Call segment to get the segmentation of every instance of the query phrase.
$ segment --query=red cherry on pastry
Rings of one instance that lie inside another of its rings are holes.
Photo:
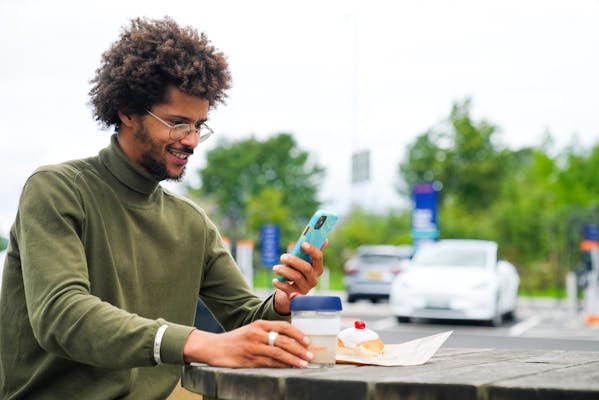
[[[366,325],[363,320],[356,320],[354,323],[355,328],[358,329],[363,329],[367,326]]]

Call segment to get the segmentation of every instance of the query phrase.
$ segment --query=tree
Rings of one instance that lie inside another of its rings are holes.
[[[559,202],[563,204],[578,204],[589,207],[595,207],[599,206],[599,175],[597,172],[599,169],[599,145],[595,146],[591,149],[578,149],[573,145],[565,150],[562,156],[564,167],[557,177],[557,183],[561,190],[557,194]]]
[[[427,182],[440,181],[443,177],[443,163],[446,158],[446,150],[442,149],[439,143],[442,139],[441,135],[432,129],[419,136],[418,136],[413,144],[407,147],[407,160],[399,165],[399,174],[405,183],[407,187],[398,186],[397,188],[399,193],[409,197],[411,196],[411,190],[414,185],[419,182]]]
[[[292,221],[290,208],[284,204],[284,194],[283,190],[272,187],[265,187],[262,191],[255,196],[250,197],[247,204],[248,212],[248,224],[250,232],[256,233],[260,231],[260,227],[266,223],[279,225],[280,229],[280,233],[281,245],[284,246],[297,239],[299,232],[298,225]]]
[[[491,223],[497,241],[513,262],[520,264],[527,263],[540,259],[547,259],[550,249],[556,246],[555,240],[553,236],[555,216],[559,206],[556,202],[555,194],[559,190],[556,185],[556,178],[559,170],[555,161],[542,149],[523,149],[512,153],[505,165],[507,171],[503,181],[497,182],[500,192],[493,205],[489,209],[489,213],[492,219]]]
[[[216,204],[223,221],[225,232],[234,237],[251,235],[249,223],[250,219],[254,229],[259,222],[255,216],[251,218],[248,206],[252,201],[258,201],[276,193],[280,197],[272,206],[285,206],[280,212],[274,210],[262,215],[266,218],[282,213],[288,215],[288,221],[299,225],[304,224],[318,206],[317,192],[325,172],[324,168],[311,161],[309,153],[299,148],[291,134],[281,133],[264,141],[251,138],[235,141],[222,140],[217,147],[206,154],[207,165],[198,171],[200,187],[187,186],[187,195],[198,200],[207,196]],[[252,207],[254,211],[260,208],[254,203]],[[263,223],[272,222],[264,219]]]
[[[599,147],[583,148],[574,139],[571,146],[552,157],[550,149],[552,141],[549,131],[540,146],[513,150],[502,148],[496,141],[496,127],[485,121],[473,121],[470,115],[470,100],[453,105],[449,118],[420,135],[407,149],[407,157],[398,169],[410,189],[417,181],[439,181],[442,185],[439,208],[439,220],[442,237],[489,239],[499,242],[500,255],[518,265],[522,281],[521,287],[526,290],[541,290],[553,288],[563,288],[565,271],[576,267],[583,225],[599,222]]]
[[[497,196],[499,189],[496,183],[501,179],[504,171],[505,152],[495,143],[494,136],[497,131],[496,127],[484,120],[475,123],[470,116],[470,100],[466,99],[461,103],[454,103],[448,120],[430,129],[418,138],[408,148],[406,161],[400,164],[399,171],[409,190],[416,183],[422,181],[437,181],[442,184],[443,190],[440,196],[440,202],[453,201],[474,210],[487,208]]]
[[[356,250],[360,245],[371,244],[409,244],[411,240],[410,233],[410,212],[406,210],[389,212],[385,215],[378,215],[355,207],[350,213],[338,222],[330,237],[329,244],[324,254],[326,266],[341,273],[343,264]]]

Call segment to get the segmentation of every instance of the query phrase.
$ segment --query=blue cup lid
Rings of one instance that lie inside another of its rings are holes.
[[[323,296],[303,295],[299,295],[291,299],[290,308],[291,311],[338,311],[342,310],[341,298],[334,296]]]

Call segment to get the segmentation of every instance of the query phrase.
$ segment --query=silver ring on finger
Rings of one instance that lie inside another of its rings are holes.
[[[270,331],[268,334],[268,343],[270,346],[274,346],[275,345],[275,341],[279,334],[278,332],[274,331]]]

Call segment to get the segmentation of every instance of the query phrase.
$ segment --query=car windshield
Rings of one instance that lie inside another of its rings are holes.
[[[374,254],[364,254],[359,257],[361,261],[366,264],[385,264],[396,263],[400,261],[400,257],[392,255]]]
[[[431,246],[422,249],[415,255],[413,264],[419,266],[439,266],[462,267],[478,267],[483,268],[486,264],[486,250],[481,248],[456,247],[442,246]]]

